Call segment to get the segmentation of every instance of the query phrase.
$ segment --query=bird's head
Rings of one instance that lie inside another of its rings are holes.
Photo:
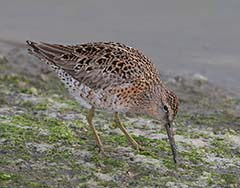
[[[160,86],[162,87],[158,88],[153,96],[151,104],[148,109],[148,112],[150,116],[159,121],[165,126],[167,133],[170,145],[172,150],[174,162],[176,163],[176,154],[177,156],[176,150],[176,146],[173,132],[172,123],[178,111],[179,101],[177,96],[170,90],[164,86]]]
[[[160,99],[157,104],[158,106],[158,110],[160,114],[159,115],[158,119],[161,121],[168,122],[172,122],[175,118],[177,114],[179,105],[179,101],[177,95],[176,97],[175,93],[170,90],[166,88],[165,88],[162,93]]]

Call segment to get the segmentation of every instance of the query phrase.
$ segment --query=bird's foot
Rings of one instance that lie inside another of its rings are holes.
[[[142,151],[146,149],[144,147],[140,145],[134,140],[134,142],[131,142],[132,147],[138,151]]]

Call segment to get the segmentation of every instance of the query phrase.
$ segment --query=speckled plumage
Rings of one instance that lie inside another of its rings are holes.
[[[47,61],[56,72],[76,99],[80,97],[89,105],[82,105],[89,108],[93,105],[97,108],[101,109],[125,112],[135,109],[136,113],[142,106],[142,97],[148,97],[145,91],[149,91],[155,87],[159,86],[163,86],[159,76],[159,73],[155,67],[145,55],[133,48],[119,43],[109,42],[100,42],[71,46],[55,45],[43,43],[37,44],[32,42],[30,43],[34,50],[31,52],[41,59]],[[169,100],[174,99],[171,93],[167,90],[165,91],[170,93]]]
[[[175,94],[164,85],[161,80],[158,71],[152,62],[142,53],[136,49],[117,42],[98,42],[76,45],[63,45],[43,43],[38,43],[26,41],[31,48],[29,52],[49,64],[57,73],[61,80],[69,90],[72,95],[86,108],[91,108],[113,112],[130,112],[134,113],[147,114],[156,119],[161,119],[165,118],[163,112],[163,107],[168,111],[167,119],[172,122],[178,110],[178,100]]]

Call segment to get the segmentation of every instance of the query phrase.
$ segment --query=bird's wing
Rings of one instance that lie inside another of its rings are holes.
[[[109,42],[102,42],[90,43],[72,46],[65,46],[57,44],[39,43],[27,41],[27,44],[32,48],[28,50],[40,59],[45,60],[59,67],[69,74],[81,83],[83,83],[93,89],[99,89],[111,86],[117,86],[123,84],[128,84],[139,83],[139,79],[152,84],[156,83],[160,81],[159,75],[157,70],[147,57],[137,50],[135,49],[119,43]]]

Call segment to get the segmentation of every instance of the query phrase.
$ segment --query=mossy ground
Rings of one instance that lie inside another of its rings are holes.
[[[130,147],[127,140],[115,126],[111,114],[97,113],[94,120],[106,148],[106,156],[99,154],[92,134],[87,125],[85,116],[86,110],[82,109],[77,102],[72,99],[59,81],[50,73],[29,56],[25,55],[23,51],[15,51],[7,55],[8,61],[4,59],[0,60],[0,187],[104,187],[215,187],[240,187],[240,175],[240,99],[208,83],[202,83],[183,77],[177,77],[166,80],[167,85],[177,92],[181,102],[180,111],[174,125],[175,129],[175,137],[178,147],[178,162],[177,166],[173,163],[170,149],[164,128],[152,120],[144,117],[128,115],[122,117],[124,123],[133,136],[145,149],[139,152]]]

